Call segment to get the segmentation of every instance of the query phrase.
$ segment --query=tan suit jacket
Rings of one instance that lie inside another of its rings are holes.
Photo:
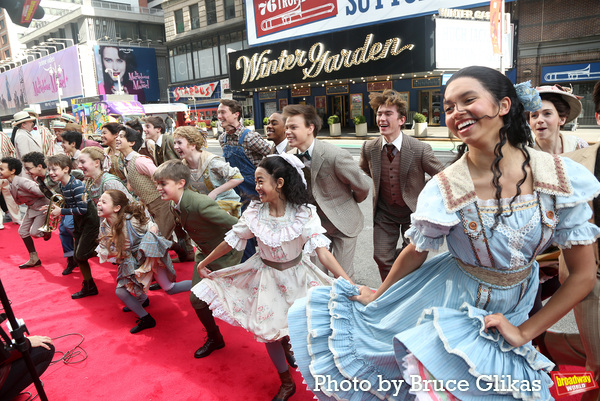
[[[358,204],[367,198],[371,184],[369,179],[361,172],[353,158],[348,151],[331,144],[315,139],[310,169],[311,175],[310,189],[317,206],[340,232],[349,237],[356,237],[364,226],[364,218]],[[294,149],[291,153],[298,153],[298,149]]]
[[[39,188],[38,183],[30,179],[19,176],[15,176],[10,186],[10,192],[17,204],[26,204],[31,210],[39,212],[40,208],[49,204],[49,200],[44,195]]]
[[[413,213],[416,209],[418,196],[426,184],[425,173],[433,176],[444,168],[441,162],[436,158],[430,145],[402,133],[402,143],[400,153],[395,156],[400,156],[401,169],[398,175],[398,180],[401,187],[401,191],[403,200]],[[361,155],[359,163],[360,168],[369,176],[373,179],[373,207],[374,213],[377,206],[380,186],[381,174],[381,161],[383,137],[381,137],[364,142],[361,151]]]

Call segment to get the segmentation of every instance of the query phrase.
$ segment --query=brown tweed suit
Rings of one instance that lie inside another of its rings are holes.
[[[397,255],[396,249],[399,237],[410,227],[410,215],[416,208],[418,196],[424,187],[426,182],[425,172],[432,177],[444,168],[441,162],[436,158],[430,145],[402,133],[402,143],[400,152],[394,157],[400,157],[400,170],[397,176],[403,199],[406,204],[407,208],[397,208],[385,204],[379,197],[380,191],[383,137],[381,136],[363,143],[359,165],[362,170],[373,179],[374,249],[374,258],[379,268],[383,280],[387,275]]]

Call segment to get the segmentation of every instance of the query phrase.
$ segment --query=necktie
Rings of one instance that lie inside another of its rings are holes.
[[[385,145],[387,152],[387,156],[389,161],[392,162],[395,156],[394,154],[395,146],[392,144],[387,144]]]
[[[157,145],[155,147],[155,157],[157,165],[158,166],[162,164],[164,160],[163,157],[163,155],[161,151],[161,146]]]
[[[311,157],[308,151],[308,150],[304,152],[300,152],[295,155],[302,160],[303,159],[309,161],[307,160],[311,160]]]

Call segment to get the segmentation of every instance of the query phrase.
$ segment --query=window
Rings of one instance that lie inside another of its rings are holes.
[[[174,13],[176,29],[176,33],[183,33],[185,29],[184,24],[183,15],[183,11],[181,8],[180,10],[176,10]]]
[[[5,51],[5,58],[10,58],[11,56],[10,50],[8,49],[6,50]]]
[[[115,21],[115,25],[116,37],[124,40],[128,38],[132,40],[133,39],[137,38],[137,24],[135,23],[124,21]]]
[[[225,20],[229,20],[230,19],[235,18],[235,0],[225,0],[224,2]]]
[[[4,20],[0,20],[0,29],[4,29],[5,27],[5,22]]]
[[[6,35],[2,35],[1,41],[2,45],[6,45],[7,43],[7,35],[5,34]]]
[[[211,25],[217,23],[216,1],[214,0],[205,0],[205,4],[207,20],[207,25]]]
[[[192,29],[196,29],[200,28],[200,26],[199,9],[198,4],[194,4],[189,7],[190,18],[191,22],[191,27]]]

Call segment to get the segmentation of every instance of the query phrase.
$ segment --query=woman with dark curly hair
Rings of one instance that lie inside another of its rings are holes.
[[[142,103],[145,102],[145,94],[143,88],[136,87],[136,85],[131,77],[136,74],[137,66],[135,57],[131,48],[120,48],[112,46],[100,46],[99,53],[102,61],[103,75],[103,84],[100,88],[101,94],[117,94],[122,93],[138,96],[138,101]]]
[[[192,288],[193,293],[207,303],[215,316],[233,325],[240,326],[254,334],[256,340],[265,343],[269,355],[279,373],[282,384],[274,400],[287,400],[295,391],[295,385],[287,366],[296,366],[287,339],[288,330],[287,311],[295,300],[304,296],[312,286],[329,286],[332,280],[310,261],[310,255],[316,254],[323,265],[336,276],[349,278],[327,248],[330,242],[324,235],[325,230],[321,225],[315,206],[308,204],[309,196],[302,170],[303,164],[297,157],[287,154],[268,156],[261,161],[255,172],[256,188],[261,201],[252,201],[236,225],[227,233],[223,242],[197,266],[199,274],[205,279]],[[244,250],[247,239],[257,237],[258,252],[242,264],[210,273],[206,266],[232,249]]]
[[[494,400],[552,400],[548,389],[552,382],[548,374],[554,365],[532,346],[530,341],[561,318],[593,289],[596,269],[592,245],[600,230],[588,221],[592,213],[587,202],[600,192],[600,183],[582,166],[567,159],[533,150],[522,103],[531,103],[533,88],[524,91],[530,97],[519,96],[509,79],[497,71],[486,67],[468,67],[456,72],[448,82],[444,95],[444,105],[447,126],[462,142],[459,159],[428,182],[419,197],[411,228],[406,233],[412,242],[399,255],[385,281],[375,292],[365,287],[358,288],[341,279],[336,280],[331,289],[311,289],[306,298],[296,302],[289,311],[290,337],[299,367],[308,385],[319,399],[404,400],[458,399],[467,401]],[[538,287],[538,264],[535,257],[553,242],[562,248],[571,275],[552,298],[538,313],[528,318]],[[445,239],[449,250],[426,261],[429,250],[439,250]]]

